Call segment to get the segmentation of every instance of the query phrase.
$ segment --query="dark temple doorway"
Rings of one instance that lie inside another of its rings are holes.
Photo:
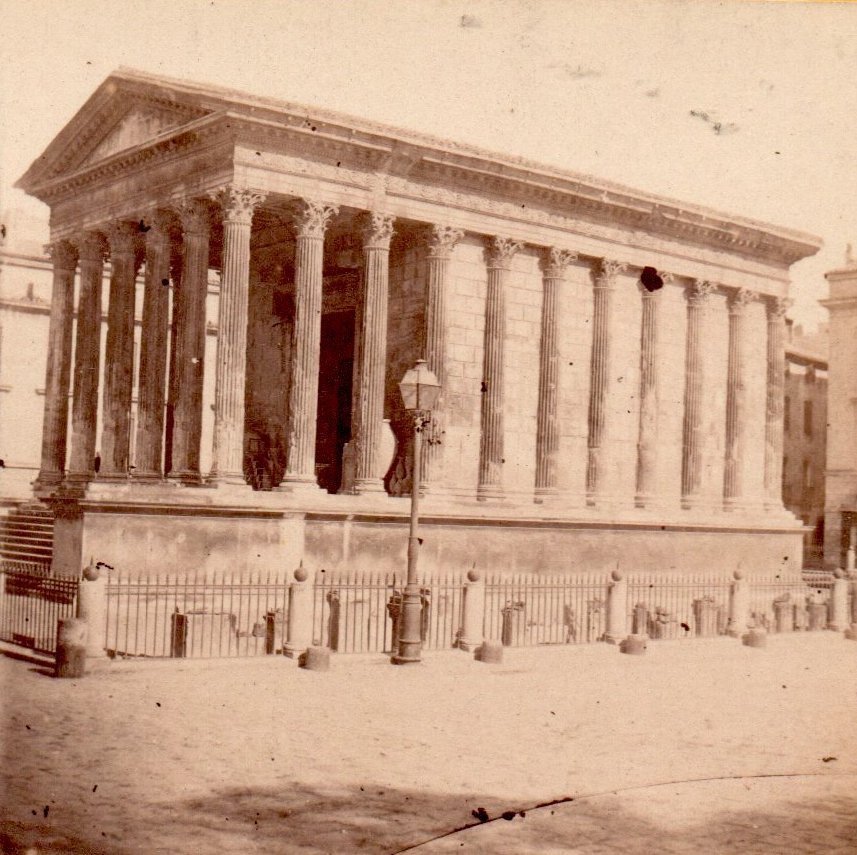
[[[355,321],[355,312],[351,310],[327,313],[322,316],[316,444],[316,473],[319,486],[331,493],[337,492],[342,482],[342,454],[344,445],[351,437],[351,406]]]

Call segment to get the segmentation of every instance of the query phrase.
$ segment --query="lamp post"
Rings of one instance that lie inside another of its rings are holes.
[[[413,368],[407,371],[399,385],[405,408],[413,418],[414,430],[410,519],[408,546],[407,581],[402,604],[402,619],[397,651],[391,659],[393,664],[408,664],[421,662],[421,600],[417,577],[419,546],[418,528],[419,524],[419,505],[422,432],[429,420],[431,410],[436,402],[440,392],[440,384],[436,376],[430,370],[425,360],[418,360]]]

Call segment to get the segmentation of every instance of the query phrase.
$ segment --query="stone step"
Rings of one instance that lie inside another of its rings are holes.
[[[51,550],[53,542],[52,538],[36,538],[18,535],[4,536],[0,539],[0,550],[15,547],[30,547],[40,550]]]
[[[4,548],[0,550],[0,557],[6,560],[12,561],[33,562],[42,564],[45,563],[50,563],[52,556],[51,552],[36,552],[22,548]]]

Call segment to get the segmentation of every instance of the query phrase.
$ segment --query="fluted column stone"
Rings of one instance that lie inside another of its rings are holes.
[[[176,313],[179,323],[175,338],[175,399],[170,478],[188,484],[200,483],[200,447],[202,427],[202,410],[206,325],[206,304],[208,284],[209,235],[209,213],[207,203],[200,200],[189,200],[177,206],[183,229],[183,251],[181,283],[174,293],[180,305]]]
[[[265,199],[264,195],[243,188],[227,187],[214,195],[223,210],[223,250],[215,383],[213,450],[211,480],[216,483],[244,485],[243,461],[244,411],[251,225],[254,208]]]
[[[74,284],[78,255],[77,249],[69,241],[61,240],[45,247],[52,260],[53,273],[45,388],[45,395],[40,469],[36,484],[36,489],[55,486],[61,483],[65,469],[67,448],[68,414],[72,348]]]
[[[72,422],[72,443],[67,479],[70,483],[79,485],[87,482],[94,477],[100,362],[101,297],[104,262],[106,247],[103,235],[89,231],[78,240],[80,279],[76,328]]]
[[[369,212],[365,219],[363,232],[364,244],[363,305],[361,315],[359,372],[357,377],[355,414],[356,420],[353,430],[356,454],[355,493],[384,492],[380,445],[384,405],[389,281],[389,248],[393,230],[394,216],[379,212]]]
[[[313,200],[302,200],[294,221],[296,233],[295,276],[295,312],[293,329],[288,412],[287,465],[281,489],[291,489],[317,486],[315,470],[316,420],[317,419],[322,301],[324,235],[330,219],[339,209]]]
[[[447,302],[447,292],[450,286],[449,276],[450,262],[455,245],[463,238],[463,231],[445,225],[433,225],[428,236],[425,338],[425,359],[430,370],[434,373],[441,385],[440,394],[431,413],[431,422],[425,431],[422,446],[422,472],[421,483],[426,493],[436,493],[443,473],[444,441],[446,419],[444,391],[447,383],[447,332],[449,324]]]
[[[179,374],[176,358],[179,338],[177,333],[184,327],[183,310],[184,296],[182,290],[182,277],[183,255],[181,246],[176,242],[171,242],[169,267],[170,271],[172,297],[170,310],[167,396],[165,411],[164,446],[164,473],[172,473],[173,447],[175,432],[175,415],[178,396]]]
[[[785,315],[792,302],[789,298],[774,298],[767,302],[767,367],[764,476],[765,504],[769,510],[782,510],[782,500],[783,429],[785,370]]]
[[[685,406],[683,427],[682,482],[682,504],[686,509],[698,506],[703,498],[704,431],[705,385],[705,341],[703,335],[704,313],[710,297],[716,289],[716,284],[697,279],[687,292],[687,314],[685,392]]]
[[[638,283],[641,295],[640,383],[640,410],[638,431],[635,506],[645,508],[653,504],[657,490],[659,395],[659,378],[657,366],[660,306],[662,298],[663,284],[674,280],[670,273],[659,274],[661,286],[649,289],[642,280]]]
[[[170,247],[167,218],[156,213],[146,219],[144,288],[138,392],[138,416],[134,478],[144,481],[159,481],[163,476],[162,460],[165,416],[164,411],[169,323]]]
[[[480,451],[477,496],[478,500],[500,499],[504,498],[503,481],[504,445],[504,362],[506,331],[505,291],[507,287],[512,259],[522,246],[520,242],[500,237],[494,237],[489,245],[487,260],[487,293],[486,298],[481,417]]]
[[[728,307],[729,315],[729,344],[727,382],[724,482],[724,508],[729,509],[739,508],[745,502],[745,486],[744,475],[747,446],[746,433],[747,419],[746,394],[748,377],[746,329],[746,317],[747,307],[757,296],[747,289],[739,289],[730,295]]]
[[[609,397],[611,378],[611,330],[612,298],[617,276],[627,269],[627,265],[613,260],[603,259],[594,277],[593,302],[593,334],[591,356],[588,431],[588,451],[586,484],[588,505],[597,506],[605,497],[605,477],[604,443],[607,432],[607,402]]]
[[[134,244],[136,229],[132,223],[119,222],[111,225],[107,232],[111,267],[105,359],[101,448],[101,467],[97,477],[102,480],[127,479],[129,470],[131,407],[133,384],[133,362],[136,265]]]
[[[544,270],[540,350],[540,363],[537,417],[535,493],[535,501],[539,502],[558,494],[557,468],[560,440],[559,411],[560,401],[560,373],[559,322],[568,265],[577,258],[577,253],[554,247],[549,250]]]

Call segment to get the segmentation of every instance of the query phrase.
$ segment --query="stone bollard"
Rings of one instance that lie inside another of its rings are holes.
[[[767,633],[761,629],[751,629],[742,636],[742,643],[746,646],[754,648],[762,648],[766,647],[767,637]]]
[[[732,584],[730,589],[729,618],[727,629],[727,634],[734,638],[742,637],[747,630],[749,618],[749,607],[750,595],[749,584],[741,570],[735,570],[733,575],[735,580]]]
[[[642,655],[646,653],[648,636],[639,634],[631,634],[621,641],[619,645],[619,649],[621,653],[636,655]]]
[[[307,670],[316,671],[328,671],[330,668],[330,652],[329,648],[318,646],[310,646],[298,657],[299,666]]]
[[[794,619],[795,609],[789,594],[785,594],[782,598],[775,599],[773,602],[776,632],[781,633],[794,631]]]
[[[295,582],[291,583],[290,588],[287,635],[287,640],[283,648],[284,655],[290,658],[298,658],[312,643],[312,622],[313,584],[306,569],[301,565],[294,573]]]
[[[84,676],[86,665],[86,651],[87,629],[86,621],[79,618],[58,619],[54,677],[60,678],[79,678]]]
[[[503,659],[503,647],[502,643],[497,641],[486,640],[475,650],[475,659],[484,663],[493,664],[501,663]]]
[[[479,572],[475,568],[468,571],[464,594],[463,619],[458,647],[465,651],[475,651],[483,642],[483,630],[485,599],[485,584]]]
[[[849,581],[841,569],[835,569],[834,578],[831,595],[830,620],[828,628],[834,631],[841,631],[849,627],[848,603]]]
[[[78,586],[77,617],[85,621],[88,628],[86,643],[86,655],[90,659],[106,658],[106,617],[107,579],[106,574],[102,574],[99,567],[93,563],[83,569],[83,577]]]
[[[619,570],[614,570],[611,574],[612,581],[608,590],[607,617],[607,626],[604,640],[611,644],[619,644],[627,635],[627,582]]]

